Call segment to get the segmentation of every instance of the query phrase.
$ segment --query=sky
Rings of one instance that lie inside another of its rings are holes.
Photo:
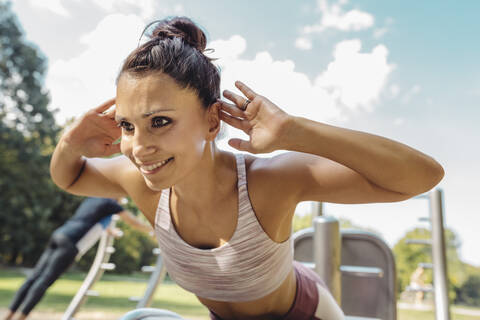
[[[142,30],[148,22],[174,15],[185,15],[197,22],[207,34],[207,47],[215,50],[210,56],[215,57],[222,74],[222,89],[234,89],[234,80],[241,80],[291,114],[334,125],[381,135],[402,142],[435,158],[445,169],[445,177],[438,186],[444,193],[446,226],[454,230],[461,241],[460,258],[466,262],[480,267],[479,231],[480,225],[480,204],[476,201],[480,171],[477,167],[480,159],[479,143],[480,97],[480,44],[478,40],[480,2],[472,0],[456,1],[391,1],[305,0],[289,1],[267,0],[262,1],[124,0],[12,0],[12,6],[24,28],[27,40],[36,44],[48,60],[49,66],[45,84],[51,95],[51,109],[58,109],[56,117],[60,124],[96,106],[115,95],[115,79],[123,60],[137,45]],[[394,245],[408,230],[427,225],[417,222],[419,217],[428,216],[428,202],[420,198],[392,204],[345,205],[325,204],[325,213],[377,230],[390,245]],[[299,215],[309,210],[310,204],[304,203],[297,208]],[[240,136],[235,130],[228,130],[228,136]],[[225,139],[219,143],[226,149]]]

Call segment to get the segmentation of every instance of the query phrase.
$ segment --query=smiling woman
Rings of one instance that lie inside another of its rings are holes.
[[[208,113],[198,97],[195,91],[181,87],[169,76],[162,73],[143,76],[139,78],[124,72],[120,77],[118,82],[116,104],[116,121],[122,129],[121,150],[142,173],[146,183],[151,189],[159,191],[177,183],[190,173],[195,165],[201,158],[204,152],[204,133],[206,128]],[[210,133],[210,140],[214,139],[216,134],[215,130]]]
[[[332,126],[289,115],[270,101],[239,81],[235,83],[243,96],[225,90],[222,95],[229,101],[219,100],[219,71],[203,53],[206,45],[205,35],[189,18],[179,17],[157,22],[147,41],[128,56],[118,77],[116,98],[88,112],[61,138],[52,157],[51,174],[57,185],[74,194],[109,197],[130,196],[154,227],[168,272],[178,284],[197,295],[198,299],[209,309],[212,319],[342,319],[344,315],[317,274],[293,262],[290,232],[293,215],[298,203],[306,200],[345,203],[390,202],[403,200],[431,189],[443,178],[443,168],[430,157],[405,145],[382,137]],[[229,144],[239,150],[255,154],[284,150],[289,152],[268,158],[258,158],[250,154],[233,154],[219,149],[215,142],[222,122],[242,130],[249,136],[249,141],[230,139]],[[123,155],[101,160],[120,151]],[[120,146],[113,143],[121,136]],[[116,108],[106,112],[114,103]]]

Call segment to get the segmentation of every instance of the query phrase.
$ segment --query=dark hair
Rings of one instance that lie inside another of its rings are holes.
[[[220,97],[220,79],[219,70],[212,64],[211,59],[204,55],[206,44],[206,37],[204,33],[193,21],[186,17],[173,17],[173,18],[156,21],[148,25],[142,34],[143,35],[150,25],[156,24],[154,30],[146,36],[150,39],[133,51],[125,60],[117,79],[124,73],[135,76],[145,76],[160,72],[169,75],[183,88],[187,88],[195,90],[204,107],[208,107]]]

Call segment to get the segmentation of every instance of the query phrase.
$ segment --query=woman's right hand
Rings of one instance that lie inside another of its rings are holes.
[[[115,104],[115,98],[112,98],[98,107],[90,110],[86,113],[72,125],[62,138],[72,152],[78,155],[90,158],[95,157],[106,157],[120,152],[120,143],[113,143],[121,137],[121,131],[114,119],[115,115],[115,108],[107,112],[105,111]]]

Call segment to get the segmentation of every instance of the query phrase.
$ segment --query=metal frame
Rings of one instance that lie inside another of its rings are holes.
[[[450,320],[450,309],[448,293],[448,273],[446,259],[446,249],[444,231],[444,210],[443,191],[438,188],[427,193],[420,195],[414,198],[421,199],[428,199],[430,215],[429,218],[422,218],[419,220],[430,222],[431,228],[431,239],[427,240],[423,239],[408,239],[406,243],[421,245],[427,245],[431,246],[432,254],[432,264],[423,264],[424,267],[433,269],[435,303],[435,320]],[[311,268],[316,270],[326,281],[335,298],[338,300],[339,293],[338,288],[338,273],[357,273],[362,272],[358,268],[351,269],[350,266],[340,266],[337,273],[338,256],[337,249],[338,245],[335,233],[336,225],[329,222],[328,220],[316,220],[320,217],[324,219],[323,214],[324,210],[322,202],[312,202],[313,222],[312,224],[317,227],[321,227],[323,231],[319,233],[313,228],[307,228],[296,233],[292,236],[294,241],[301,241],[305,238],[315,235],[315,243],[321,243],[321,246],[314,246],[313,250],[316,263],[312,262],[304,263]],[[374,277],[375,271],[369,268],[363,271],[365,277],[371,272]],[[323,226],[318,225],[318,221],[322,221],[327,224]],[[331,265],[328,265],[328,261],[333,261]]]
[[[152,303],[155,292],[159,284],[162,283],[166,275],[167,271],[162,259],[161,252],[160,248],[154,248],[153,252],[157,257],[155,266],[146,266],[142,267],[142,272],[152,272],[148,282],[147,287],[144,294],[141,298],[130,298],[130,300],[137,301],[136,309],[145,308],[149,307]]]
[[[443,193],[441,189],[436,189],[429,193],[430,214],[431,222],[432,246],[433,275],[434,279],[435,309],[435,315],[437,320],[450,320],[450,316],[448,290],[448,283],[446,257],[446,252],[443,219]]]
[[[321,216],[314,218],[314,227],[307,228],[297,232],[292,235],[295,251],[295,259],[318,273],[325,282],[339,305],[342,305],[342,299],[352,291],[348,284],[352,285],[353,278],[368,286],[363,289],[372,290],[377,284],[382,286],[374,290],[382,293],[389,305],[380,311],[387,320],[395,320],[397,315],[396,304],[396,274],[394,257],[392,251],[382,239],[372,233],[356,230],[343,230],[340,234],[338,220],[332,217]],[[355,262],[356,258],[352,260],[342,252],[342,248],[351,248],[351,244],[356,242],[369,244],[373,251],[379,253],[378,260]],[[343,301],[349,305],[354,313],[362,314],[355,305],[348,304],[350,300],[355,302],[357,298]],[[374,318],[361,318],[349,316],[345,319],[376,319]],[[362,288],[355,288],[356,292],[362,292]],[[342,287],[345,287],[347,291],[342,294]]]
[[[421,221],[430,223],[431,239],[406,239],[407,244],[431,245],[432,263],[420,263],[419,266],[426,267],[433,269],[433,290],[429,288],[415,288],[407,287],[407,290],[416,291],[433,292],[435,303],[435,320],[451,320],[448,292],[448,274],[446,260],[446,251],[444,229],[443,190],[437,188],[429,192],[415,197],[415,199],[424,199],[428,200],[430,213],[428,218],[424,217],[420,218]]]
[[[97,252],[91,267],[85,279],[63,315],[61,320],[73,320],[74,316],[85,302],[88,296],[98,296],[98,293],[89,290],[97,280],[98,281],[106,270],[113,270],[116,266],[112,263],[108,263],[111,255],[115,250],[112,246],[114,241],[114,236],[105,230],[103,232],[98,245]],[[117,217],[113,216],[109,228],[115,228]]]

